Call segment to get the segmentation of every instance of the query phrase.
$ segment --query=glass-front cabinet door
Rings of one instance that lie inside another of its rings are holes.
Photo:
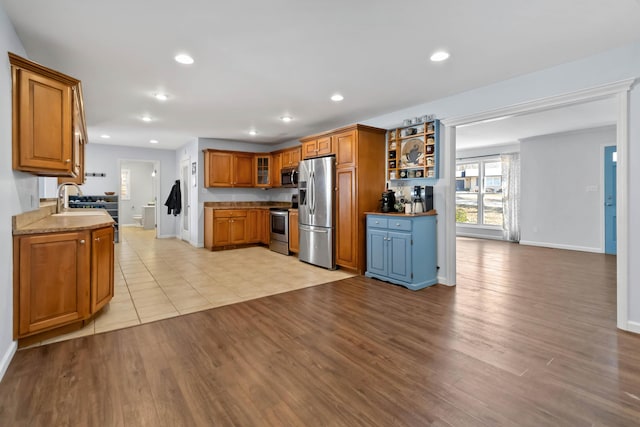
[[[271,162],[271,155],[256,155],[255,158],[256,181],[255,186],[258,187],[270,187],[272,186],[270,170]]]

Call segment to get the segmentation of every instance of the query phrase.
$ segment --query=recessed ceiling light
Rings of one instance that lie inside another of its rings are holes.
[[[104,139],[109,139],[110,137],[110,135],[104,134],[103,133],[100,137]]]
[[[331,100],[335,102],[339,102],[343,100],[344,98],[341,94],[337,93],[331,96]]]
[[[153,139],[151,139],[149,142],[152,144],[156,144],[160,141]]]
[[[149,116],[142,116],[141,119],[142,120],[145,122],[151,122],[153,119]]]
[[[434,62],[438,62],[443,61],[449,58],[450,54],[448,52],[442,51],[437,51],[431,55],[430,60]]]
[[[249,135],[253,136],[257,135],[257,131],[255,130],[250,130],[249,133]]]
[[[282,116],[280,119],[284,122],[287,123],[285,122],[290,122],[294,119],[290,116]]]
[[[182,64],[189,65],[194,63],[194,59],[190,56],[186,54],[179,54],[174,57],[175,61]]]
[[[158,93],[154,94],[154,96],[157,100],[163,101],[166,101],[168,99],[168,95],[163,93]]]

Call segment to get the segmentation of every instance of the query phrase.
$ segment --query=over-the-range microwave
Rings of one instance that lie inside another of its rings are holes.
[[[290,167],[281,169],[281,187],[297,187],[298,183],[298,171],[297,167],[293,168]]]

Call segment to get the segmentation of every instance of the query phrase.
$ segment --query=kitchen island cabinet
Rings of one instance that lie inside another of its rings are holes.
[[[113,221],[106,211],[98,210],[95,215],[76,217],[47,217],[32,225],[14,228],[14,339],[21,339],[47,332],[53,337],[59,328],[86,320],[95,314],[111,300],[114,294],[114,234]]]
[[[412,215],[394,214],[385,215],[377,214],[367,214],[367,265],[366,276],[401,285],[413,290],[417,290],[437,283],[436,242],[436,215],[425,214]]]

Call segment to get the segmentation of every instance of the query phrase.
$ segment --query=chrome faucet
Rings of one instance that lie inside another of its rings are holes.
[[[81,189],[76,183],[66,182],[59,185],[57,189],[57,200],[56,213],[60,213],[64,209],[69,208],[68,196],[67,187],[70,186],[74,186],[78,190],[78,194],[81,195],[83,194]]]

